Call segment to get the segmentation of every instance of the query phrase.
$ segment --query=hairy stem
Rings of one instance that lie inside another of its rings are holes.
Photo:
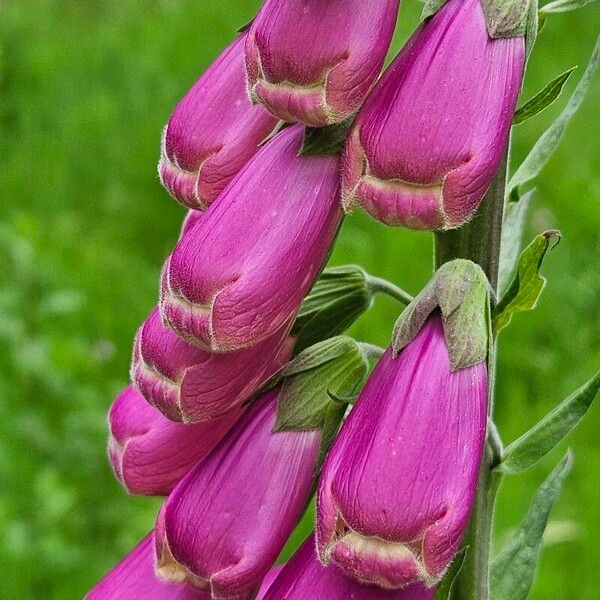
[[[435,257],[436,267],[455,258],[465,258],[478,263],[484,270],[491,284],[493,303],[497,294],[500,253],[508,159],[507,151],[494,180],[474,218],[460,229],[436,234],[435,241]],[[491,444],[487,444],[480,472],[477,495],[465,544],[469,546],[469,551],[455,587],[455,593],[453,597],[462,600],[489,600],[489,575],[495,499],[502,478],[491,472],[496,460],[493,450],[499,440],[493,439]],[[495,383],[497,347],[494,343],[489,355],[489,421],[492,422],[495,393]]]

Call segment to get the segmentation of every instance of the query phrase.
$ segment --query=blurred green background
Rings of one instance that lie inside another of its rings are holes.
[[[133,333],[156,300],[159,269],[176,238],[184,212],[161,188],[155,171],[161,131],[176,101],[256,10],[259,0],[3,0],[0,10],[0,192],[3,219],[0,225],[0,518],[1,598],[63,599],[80,598],[152,525],[159,500],[127,497],[112,477],[105,454],[106,412],[115,394],[126,384]],[[497,409],[500,428],[507,441],[513,439],[593,373],[600,363],[600,159],[598,150],[599,78],[540,180],[526,236],[556,226],[565,237],[543,268],[550,281],[537,312],[517,317],[502,336]],[[591,599],[600,598],[600,435],[600,406],[595,407],[568,444],[574,448],[577,463],[553,515],[533,599]],[[431,263],[431,235],[384,228],[357,213],[347,220],[332,262],[356,262],[414,292],[428,279]],[[529,68],[525,97],[571,65],[581,66],[566,88],[571,92],[589,57],[600,22],[597,4],[574,13],[553,16],[542,32]],[[564,451],[564,446],[535,469],[507,483],[500,496],[497,539],[500,543],[520,519],[535,488]],[[391,300],[381,299],[353,330],[359,338],[386,345],[398,308]],[[555,106],[515,130],[514,159],[521,159],[566,101],[564,96]],[[405,0],[395,44],[397,50],[415,24],[420,7],[415,0]]]

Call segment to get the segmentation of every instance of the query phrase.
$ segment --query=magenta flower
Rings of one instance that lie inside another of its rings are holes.
[[[210,600],[210,593],[185,585],[179,585],[166,582],[157,578],[154,572],[154,565],[155,561],[153,545],[153,535],[149,534],[113,569],[85,596],[86,600]]]
[[[328,254],[341,221],[338,192],[339,160],[335,155],[299,156],[303,133],[302,126],[293,126],[284,130],[259,152],[224,191],[219,200],[180,241],[165,266],[162,283],[161,314],[170,327],[184,338],[213,352],[226,352],[254,345],[274,334],[293,318]]]
[[[293,349],[293,340],[287,335],[292,324],[287,324],[272,336],[252,347],[227,354],[211,354],[185,342],[172,331],[162,325],[159,312],[155,307],[136,335],[131,371],[132,381],[146,399],[172,420],[187,423],[196,423],[221,417],[236,409],[289,360]]]
[[[117,398],[110,409],[109,416],[110,435],[108,449],[114,472],[128,492],[133,494],[162,495],[168,494],[188,471],[200,461],[205,458],[242,414],[240,408],[208,424],[186,425],[172,422],[151,406],[131,387],[127,387]]]
[[[156,527],[156,538],[159,574],[172,581],[188,581],[201,588],[211,589],[213,599],[249,599],[253,597],[301,516],[310,496],[321,438],[321,430],[273,432],[278,404],[278,389],[265,394],[251,405],[244,417],[208,458],[191,471],[173,491],[161,510]]]
[[[258,594],[255,600],[264,600],[265,597],[269,589],[280,573],[284,566],[285,565],[281,565],[273,568],[269,570],[269,571],[262,581],[260,589]]]
[[[275,128],[278,121],[261,106],[253,106],[247,96],[245,80],[244,49],[246,36],[242,35],[233,42],[194,85],[176,107],[164,132],[159,172],[164,187],[180,202],[188,207],[204,209],[213,202],[227,184],[258,149],[259,145]]]
[[[323,567],[319,561],[315,551],[314,540],[312,535],[301,547],[287,564],[266,593],[263,600],[423,600],[433,600],[434,591],[422,585],[414,585],[398,590],[390,591],[376,586],[363,584],[343,574],[341,570],[334,566]]]
[[[480,0],[450,0],[441,10],[420,27],[376,85],[358,114],[347,142],[343,170],[343,204],[347,211],[358,204],[377,219],[390,225],[401,225],[415,229],[451,229],[464,223],[478,207],[498,168],[505,149],[524,70],[525,42],[523,37],[493,39],[489,37]]]
[[[335,442],[323,468],[318,491],[317,541],[322,561],[335,563],[360,581],[395,589],[419,581],[431,586],[441,578],[459,548],[473,505],[486,431],[488,378],[485,362],[452,372],[440,315],[434,314],[396,359],[388,349],[375,369]]]
[[[246,46],[246,60],[250,95],[255,101],[260,102],[274,115],[286,121],[299,121],[311,126],[321,126],[342,121],[357,110],[380,72],[394,32],[400,0],[266,0],[249,30]]]

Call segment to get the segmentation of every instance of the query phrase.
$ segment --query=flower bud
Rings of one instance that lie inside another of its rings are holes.
[[[149,534],[113,569],[86,595],[85,600],[210,600],[210,593],[186,585],[178,585],[163,581],[156,577],[154,571],[154,564],[153,535]]]
[[[254,345],[272,335],[293,318],[327,256],[341,222],[338,181],[339,158],[333,155],[299,156],[304,128],[295,126],[285,129],[259,152],[224,191],[219,200],[180,241],[166,264],[162,281],[161,312],[164,321],[182,337],[213,352],[227,352]]]
[[[436,311],[412,340],[394,359],[391,348],[385,353],[371,376],[333,446],[324,465],[318,491],[317,541],[321,559],[326,563],[333,562],[360,581],[392,589],[420,582],[433,586],[439,581],[458,550],[473,506],[485,437],[487,414],[487,369],[485,361],[453,372],[440,316]]]
[[[176,200],[191,208],[204,209],[216,198],[231,179],[259,148],[259,144],[276,128],[278,121],[261,106],[253,106],[247,97],[244,62],[244,48],[246,36],[242,35],[235,40],[200,78],[176,107],[166,127],[163,138],[159,174],[163,185]]]
[[[163,506],[157,520],[156,539],[159,575],[171,581],[188,581],[200,588],[210,589],[214,599],[249,599],[254,597],[261,581],[276,559],[303,512],[310,496],[321,438],[321,430],[274,432],[278,401],[278,389],[273,389],[251,404],[244,417],[208,458],[192,470],[173,491]]]
[[[442,9],[420,27],[383,75],[360,110],[351,130],[345,150],[343,170],[343,203],[346,211],[359,204],[375,218],[389,225],[401,225],[414,229],[441,230],[454,228],[465,222],[476,210],[496,174],[505,150],[524,71],[525,42],[523,37],[493,39],[489,37],[480,0],[449,0]]]
[[[298,121],[317,127],[343,121],[357,110],[380,72],[394,32],[399,4],[399,0],[271,0],[266,0],[249,30],[246,46],[246,60],[250,95],[253,100],[261,103],[274,115],[286,121]]]
[[[171,420],[187,423],[196,423],[221,417],[238,408],[262,385],[290,359],[293,348],[293,341],[288,335],[291,324],[286,324],[276,333],[255,346],[226,354],[212,354],[189,344],[180,338],[171,330],[162,325],[158,308],[155,308],[139,330],[135,341],[130,378],[148,402],[155,406]]]
[[[434,592],[422,585],[414,585],[398,590],[390,591],[376,586],[363,584],[343,574],[341,570],[334,566],[323,567],[319,561],[315,552],[314,541],[312,535],[300,548],[271,585],[266,593],[264,600],[403,600],[433,600]]]
[[[239,409],[208,424],[186,425],[172,422],[147,403],[141,395],[131,387],[127,387],[117,398],[110,409],[109,416],[110,435],[108,449],[110,458],[115,474],[128,492],[133,494],[162,495],[168,494],[185,474],[197,463],[206,457],[241,415],[243,411]]]

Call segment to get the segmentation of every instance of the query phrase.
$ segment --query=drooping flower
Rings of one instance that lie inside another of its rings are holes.
[[[261,106],[253,106],[247,96],[245,79],[244,50],[246,36],[242,35],[235,40],[200,78],[176,107],[164,132],[159,172],[163,186],[181,203],[191,208],[203,209],[212,203],[227,184],[258,149],[260,144],[275,128],[278,121]]]
[[[186,473],[200,461],[206,457],[242,414],[242,410],[238,409],[208,424],[188,425],[172,422],[147,403],[135,389],[128,387],[117,398],[110,409],[109,416],[110,435],[108,447],[110,460],[117,477],[130,494],[165,495],[169,493]]]
[[[241,599],[252,598],[300,518],[310,496],[321,436],[321,430],[274,432],[278,401],[278,389],[274,389],[255,401],[247,411],[244,417],[208,458],[191,471],[173,491],[161,510],[156,524],[156,539],[159,575],[171,581],[188,581],[201,588],[211,590],[213,599]]]
[[[465,222],[478,207],[500,164],[505,150],[524,71],[525,42],[523,37],[489,38],[480,0],[449,0],[441,10],[421,26],[383,75],[365,102],[354,123],[346,145],[343,169],[343,204],[347,211],[357,204],[383,223],[430,230],[455,228]]]
[[[433,600],[434,591],[419,584],[412,585],[399,590],[390,591],[377,586],[363,584],[346,575],[334,565],[325,567],[319,562],[315,550],[314,540],[312,535],[301,547],[283,569],[266,593],[263,600],[399,600]]]
[[[153,537],[152,533],[147,536],[113,569],[85,596],[86,600],[210,600],[210,594],[187,585],[172,584],[155,577],[154,566],[155,561],[153,543]]]
[[[131,371],[132,381],[146,399],[172,420],[187,423],[196,423],[220,417],[238,408],[290,358],[293,347],[293,340],[287,336],[291,325],[286,324],[273,335],[252,347],[225,354],[213,354],[190,345],[161,323],[159,311],[156,307],[138,331],[134,348]]]
[[[227,352],[254,345],[274,334],[293,318],[327,256],[341,222],[338,192],[339,159],[336,155],[299,156],[303,135],[303,127],[293,126],[282,131],[253,158],[225,190],[218,201],[180,241],[165,266],[162,279],[161,314],[166,323],[183,338],[213,352]]]
[[[286,121],[299,121],[311,126],[321,126],[343,121],[357,110],[380,72],[394,32],[400,0],[267,0],[249,30],[246,46],[246,58],[250,95],[255,101],[260,102],[274,115]]]
[[[322,471],[318,493],[317,541],[322,561],[335,563],[358,580],[390,588],[398,588],[419,581],[431,586],[440,579],[459,548],[473,505],[485,437],[487,413],[487,369],[485,361],[453,372],[440,316],[434,312],[414,339],[394,359],[390,348],[383,356],[370,378],[333,446]]]

